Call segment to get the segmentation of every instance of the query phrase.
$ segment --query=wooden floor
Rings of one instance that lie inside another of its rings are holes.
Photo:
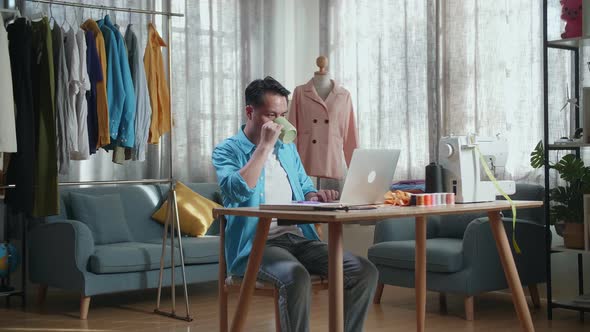
[[[49,290],[47,300],[43,307],[39,307],[34,304],[34,294],[30,294],[29,305],[25,312],[20,309],[18,297],[12,300],[12,309],[7,309],[2,305],[0,309],[0,331],[214,331],[218,330],[217,319],[217,287],[215,283],[192,285],[189,289],[191,311],[194,321],[190,323],[180,321],[153,314],[156,295],[155,290],[98,296],[92,299],[88,321],[77,320],[79,295]],[[476,321],[470,322],[463,320],[463,301],[461,297],[450,295],[448,299],[448,315],[441,315],[438,311],[438,296],[434,293],[428,293],[426,324],[426,331],[487,331],[500,332],[519,331],[519,326],[509,294],[491,293],[476,298]],[[415,331],[414,290],[385,286],[381,305],[371,305],[365,327],[365,331]],[[541,310],[531,310],[536,331],[590,331],[590,323],[581,323],[577,312],[562,310],[554,310],[554,320],[550,322],[546,319],[545,304]],[[246,327],[246,331],[274,331],[274,311],[271,299],[266,297],[255,297]],[[311,322],[311,331],[328,331],[328,300],[326,290],[313,296]],[[177,312],[184,313],[184,303],[179,289],[177,293]],[[230,295],[230,315],[236,303],[236,295]],[[170,300],[163,302],[163,309],[169,309]],[[586,314],[586,321],[590,320],[590,315]],[[165,298],[169,299],[169,293],[165,293]]]

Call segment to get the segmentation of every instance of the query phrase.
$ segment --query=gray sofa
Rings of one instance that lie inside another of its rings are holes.
[[[454,215],[428,217],[426,254],[427,260],[427,289],[441,293],[441,308],[444,312],[446,305],[446,293],[460,294],[465,297],[465,315],[468,320],[473,320],[473,297],[479,294],[508,288],[487,216],[483,214]],[[378,304],[384,284],[414,288],[415,242],[415,219],[406,218],[382,221],[376,226],[373,246],[368,249],[368,257],[379,269],[379,287],[375,299]],[[522,254],[513,254],[522,284],[529,287],[535,306],[539,305],[538,294],[536,284],[546,282],[545,254],[546,250],[544,213],[542,208],[517,210],[516,238]],[[536,185],[517,184],[516,193],[510,197],[517,200],[544,200],[544,188]],[[510,244],[512,242],[512,211],[503,211],[503,221]]]
[[[95,295],[158,287],[163,226],[151,219],[151,215],[156,211],[167,197],[168,185],[119,185],[82,188],[61,188],[60,193],[61,215],[46,218],[45,222],[33,228],[29,235],[29,269],[31,282],[40,284],[40,300],[44,298],[47,287],[51,287],[80,292],[82,296],[80,315],[82,319],[86,318],[90,297]],[[218,225],[217,220],[203,237],[182,237],[183,242],[187,284],[218,280],[218,258],[219,248]],[[207,198],[219,201],[218,184],[189,183],[190,188]],[[168,240],[163,285],[170,285],[170,245]],[[176,285],[182,283],[179,251],[175,248]]]

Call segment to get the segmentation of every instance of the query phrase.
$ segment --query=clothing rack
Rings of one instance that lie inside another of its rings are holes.
[[[58,183],[58,186],[81,186],[85,185],[96,186],[105,185],[130,184],[169,183],[170,187],[168,195],[168,199],[170,203],[166,220],[164,226],[162,249],[157,297],[157,303],[154,312],[161,315],[177,319],[188,321],[193,320],[190,314],[186,280],[182,238],[180,235],[180,224],[178,218],[178,213],[175,186],[176,183],[173,172],[172,144],[173,140],[173,125],[168,136],[169,144],[169,176],[165,179],[120,180],[104,181],[92,181],[66,182]],[[25,0],[25,2],[39,3],[69,7],[73,7],[142,14],[153,15],[159,15],[167,17],[167,49],[168,71],[167,70],[169,92],[172,82],[171,49],[171,17],[184,17],[184,14],[167,11],[160,11],[118,7],[61,1],[45,0]],[[170,312],[160,310],[160,303],[164,266],[164,261],[168,228],[170,224],[171,228],[170,242],[171,270],[171,287],[172,309]],[[186,316],[180,316],[176,314],[175,299],[175,265],[174,261],[175,235],[175,230],[178,230],[178,242],[179,244],[182,276],[186,309]],[[165,1],[169,10],[172,8],[171,0]],[[14,188],[15,185],[0,186],[0,188]],[[20,9],[16,8],[13,12],[18,13]]]
[[[12,9],[0,8],[0,13],[7,13],[20,14],[20,11],[16,9]]]
[[[74,3],[62,1],[42,0],[25,0],[29,2],[41,3],[53,5],[58,5],[76,7],[90,9],[99,9],[103,10],[124,12],[135,13],[156,15],[180,17],[184,17],[184,14],[178,13],[147,10],[131,8],[114,7],[112,6],[96,5],[80,3]]]

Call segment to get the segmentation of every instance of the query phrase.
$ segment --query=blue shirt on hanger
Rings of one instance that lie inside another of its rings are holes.
[[[118,47],[115,35],[111,29],[105,24],[105,20],[98,20],[97,23],[103,35],[105,42],[105,47],[107,55],[107,76],[106,78],[108,106],[109,112],[109,129],[112,142],[117,139],[126,95],[123,82]]]
[[[118,139],[118,143],[122,146],[131,148],[134,146],[135,134],[136,99],[132,77],[128,60],[128,55],[124,39],[118,28],[111,22],[109,15],[105,15],[104,24],[106,26],[113,32],[116,42],[118,54],[117,54],[120,66],[120,70],[125,96],[117,135],[115,138],[111,129],[111,137]]]

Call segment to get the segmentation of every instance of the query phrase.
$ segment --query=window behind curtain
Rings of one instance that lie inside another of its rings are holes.
[[[395,179],[424,178],[424,168],[429,160],[429,126],[428,122],[429,84],[429,53],[431,39],[428,35],[429,11],[426,1],[394,1],[344,0],[342,1],[323,1],[320,14],[322,30],[321,47],[330,60],[329,70],[335,79],[351,92],[356,115],[361,147],[368,148],[394,148],[402,151],[396,172]]]
[[[196,1],[174,0],[172,6],[173,11],[185,13],[185,18],[174,18],[172,22],[172,54],[173,62],[172,103],[175,125],[173,156],[176,176],[187,181],[213,181],[215,178],[211,163],[211,155],[214,147],[223,139],[234,135],[240,123],[240,106],[242,102],[240,67],[241,50],[240,43],[240,20],[238,16],[239,4],[235,0]]]

